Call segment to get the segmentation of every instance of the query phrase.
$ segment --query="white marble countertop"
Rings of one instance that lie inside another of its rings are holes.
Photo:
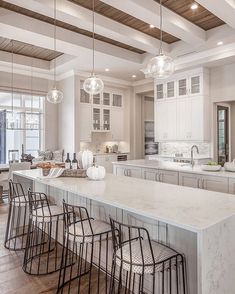
[[[181,172],[185,172],[192,173],[208,175],[224,177],[235,178],[235,172],[229,172],[224,170],[223,168],[219,171],[214,172],[202,170],[201,166],[200,165],[196,165],[192,168],[190,164],[182,163],[169,162],[154,160],[149,160],[142,159],[138,160],[131,160],[118,162],[114,162],[112,163],[116,165],[120,165],[133,166],[143,168],[152,168],[165,170],[169,170]]]
[[[235,215],[235,196],[225,193],[212,192],[205,190],[179,186],[121,176],[116,176],[111,174],[107,174],[105,180],[99,181],[92,181],[88,179],[69,178],[43,179],[38,179],[41,175],[41,169],[36,170],[20,171],[14,172],[15,175],[19,175],[60,189],[66,191],[94,200],[126,210],[137,214],[161,221],[194,232],[199,232]]]

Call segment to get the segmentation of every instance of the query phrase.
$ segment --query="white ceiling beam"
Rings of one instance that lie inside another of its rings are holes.
[[[3,9],[1,9],[0,12],[0,36],[7,38],[16,40],[27,43],[44,48],[54,50],[53,25],[34,19]],[[60,28],[57,28],[57,51],[74,56],[80,57],[80,50],[83,48],[91,50],[92,46],[90,38],[83,35]],[[135,53],[101,41],[96,40],[96,51],[112,56],[118,57],[124,60],[128,60],[137,63],[141,63],[141,55]]]
[[[230,26],[235,29],[235,2],[230,0],[215,0],[211,1],[205,0],[198,0],[196,1],[212,13],[214,14]]]
[[[153,54],[156,54],[157,50],[159,46],[159,40],[129,27],[112,20],[99,14],[95,14],[95,32],[100,35],[104,36],[117,41]],[[70,2],[65,0],[57,0],[57,19],[64,22],[69,24],[80,28],[85,30],[92,31],[92,11]],[[49,17],[54,17],[54,12],[53,1],[43,0],[38,1],[36,0],[7,0],[8,3],[14,4],[39,13]],[[164,42],[163,46],[164,52],[169,52],[169,45]]]
[[[164,7],[163,8],[163,31],[164,31],[188,43],[192,44],[199,43],[203,43],[206,39],[206,32],[202,29],[170,10]],[[149,24],[153,24],[155,27],[159,27],[160,19],[160,13],[159,4],[152,0],[127,0],[123,1],[117,0],[103,0],[101,1],[137,18]]]

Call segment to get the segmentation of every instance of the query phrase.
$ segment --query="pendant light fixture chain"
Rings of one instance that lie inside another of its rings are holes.
[[[159,55],[163,54],[162,53],[162,41],[163,37],[162,24],[162,0],[160,0],[160,40]]]
[[[92,71],[92,75],[94,75],[95,61],[95,0],[93,0],[93,27],[92,25],[93,32],[92,37],[93,35],[93,56]]]
[[[13,66],[14,60],[14,50],[13,46],[14,46],[13,40],[11,40],[11,68],[12,66],[11,71],[11,86],[12,90],[11,97],[11,107],[12,117],[13,119],[14,111],[14,104],[13,106],[14,101],[13,97],[14,93],[13,95],[14,89],[14,85],[13,81],[14,75],[14,70]]]
[[[57,17],[56,10],[56,0],[54,0],[54,52],[56,55],[56,38],[57,32],[56,21]],[[56,87],[56,56],[54,59],[54,87]]]

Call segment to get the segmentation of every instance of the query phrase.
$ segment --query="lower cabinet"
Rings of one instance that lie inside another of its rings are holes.
[[[172,171],[163,170],[155,169],[142,169],[142,178],[148,180],[149,180],[166,183],[178,185],[178,172]]]
[[[213,191],[227,193],[229,192],[228,178],[219,176],[202,175],[198,174],[188,173],[181,173],[180,171],[179,176],[179,185],[186,186],[194,188],[198,188]]]
[[[142,178],[142,175],[141,168],[137,167],[118,165],[114,165],[113,168],[113,173],[118,176],[125,176],[137,178]]]
[[[233,179],[234,178],[229,178],[229,193],[231,194],[235,194],[235,178]]]

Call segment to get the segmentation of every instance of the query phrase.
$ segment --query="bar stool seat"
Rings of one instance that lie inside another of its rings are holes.
[[[122,261],[123,269],[127,271],[131,270],[135,273],[148,273],[150,274],[156,271],[162,271],[162,264],[170,259],[177,256],[178,253],[172,249],[159,243],[152,241],[150,241],[152,248],[153,252],[154,260],[153,259],[148,240],[143,240],[140,245],[140,241],[131,242],[131,247],[129,243],[122,247],[122,252],[119,248],[116,253],[117,258],[116,261],[117,265],[120,266]],[[167,266],[166,262],[164,268],[166,271],[169,267],[169,263]]]
[[[19,196],[21,197],[16,197],[12,198],[12,205],[15,206],[27,206],[29,204],[29,200],[27,196]]]
[[[56,205],[51,205],[49,206],[43,207],[43,209],[41,208],[33,209],[32,212],[32,219],[33,221],[42,222],[46,222],[57,221],[60,219],[62,220],[64,215],[63,208],[59,207]]]
[[[86,220],[82,222],[78,222],[75,224],[70,225],[68,229],[68,236],[69,240],[74,241],[74,237],[76,242],[81,243],[89,243],[99,241],[105,239],[106,237],[105,233],[111,232],[110,231],[110,224],[109,224],[105,222],[93,219],[89,219],[91,220]]]

